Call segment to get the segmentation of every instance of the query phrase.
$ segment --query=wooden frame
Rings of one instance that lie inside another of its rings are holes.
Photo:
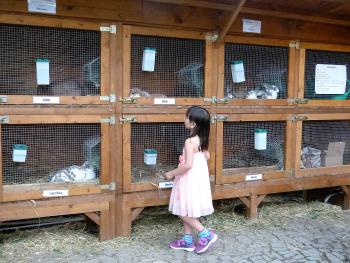
[[[140,105],[164,106],[170,108],[168,107],[183,105],[210,105],[212,74],[212,56],[213,42],[209,40],[206,40],[206,34],[202,32],[159,28],[142,27],[136,26],[124,25],[123,28],[123,98],[129,98],[131,78],[131,35],[134,34],[152,36],[192,39],[205,41],[205,51],[204,86],[204,97],[196,98],[192,98],[174,97],[175,101],[174,105],[169,104],[163,105],[154,104],[154,97],[147,98],[143,97],[139,98],[134,98],[136,105],[130,104],[132,105],[126,104],[122,107],[132,107]]]
[[[298,90],[297,99],[304,99],[305,83],[305,73],[306,53],[308,49],[323,51],[336,52],[343,52],[350,53],[350,46],[342,45],[316,43],[300,42],[299,66],[299,73],[298,71],[299,77]],[[318,99],[313,100],[311,99],[306,99],[305,103],[298,104],[299,107],[313,107],[317,106],[328,107],[337,107],[350,106],[350,100],[349,98],[346,100]]]
[[[154,190],[158,190],[158,184],[148,182],[132,183],[131,172],[131,123],[127,122],[123,124],[123,178],[123,191],[126,192],[143,191]],[[127,115],[123,115],[122,118],[132,117],[135,118],[137,123],[154,123],[158,122],[165,123],[176,123],[183,124],[184,120],[184,115],[180,114],[164,115],[149,114],[147,115],[135,115],[131,116]],[[213,143],[209,146],[213,147],[211,151],[214,151],[214,138],[215,134],[212,134],[212,139]],[[212,165],[216,165],[212,162],[208,164],[212,171],[214,170]]]
[[[102,189],[101,185],[111,184],[109,166],[110,161],[109,152],[109,148],[110,130],[109,123],[102,123],[100,119],[105,119],[109,118],[109,115],[56,115],[52,116],[42,115],[31,115],[31,119],[26,115],[12,115],[8,116],[9,120],[8,124],[1,124],[2,125],[23,124],[21,125],[32,124],[65,124],[86,123],[101,123],[101,143],[100,184],[92,183],[54,183],[32,184],[3,185],[3,181],[1,180],[0,185],[1,201],[5,202],[14,201],[39,199],[43,198],[43,190],[68,190],[68,196],[87,195],[102,193]],[[2,168],[0,171],[0,178],[2,178]],[[1,165],[2,167],[2,159],[0,159]]]
[[[296,135],[297,136],[296,140],[296,144],[295,157],[294,156],[295,162],[295,177],[309,177],[323,175],[327,175],[331,177],[335,175],[342,174],[350,174],[350,165],[333,166],[325,167],[313,168],[309,168],[301,169],[301,160],[300,155],[301,157],[302,137],[302,133],[303,121],[297,121],[296,124],[297,128]],[[347,113],[330,113],[326,114],[305,114],[299,115],[304,119],[308,121],[313,121],[318,120],[329,121],[340,120],[338,121],[346,120],[350,122],[350,115]]]
[[[274,99],[270,100],[254,99],[227,99],[229,100],[222,105],[220,101],[220,107],[243,106],[265,106],[269,107],[276,106],[286,106],[294,104],[288,98],[292,98],[296,87],[294,80],[295,71],[296,49],[293,45],[294,45],[295,41],[286,40],[282,39],[269,39],[256,37],[236,36],[225,36],[225,43],[246,44],[285,47],[289,48],[288,76],[287,91],[288,99]],[[224,55],[225,51],[225,45],[221,45],[218,49],[218,85],[217,96],[219,99],[224,98],[224,89],[225,59]]]
[[[100,55],[101,59],[101,63],[100,67],[101,71],[101,80],[100,95],[96,96],[45,96],[48,97],[59,97],[59,104],[34,103],[33,101],[34,97],[44,97],[41,95],[14,95],[0,94],[7,97],[7,102],[1,102],[1,104],[6,105],[16,104],[41,105],[43,104],[52,106],[70,104],[85,105],[83,104],[96,105],[107,105],[111,102],[107,100],[101,100],[100,96],[109,96],[109,80],[110,74],[109,70],[110,44],[110,32],[100,32],[101,36],[101,40],[100,47],[101,51]],[[111,26],[109,24],[89,21],[85,21],[69,19],[63,19],[52,17],[43,17],[27,16],[11,14],[1,14],[0,23],[5,24],[27,25],[43,27],[52,27],[68,29],[90,30],[95,31],[100,31],[101,26],[107,27]]]
[[[274,169],[260,168],[263,170],[258,174],[262,174],[262,180],[267,180],[281,178],[285,177],[290,176],[292,167],[292,163],[293,133],[293,124],[291,120],[289,115],[285,114],[272,114],[266,115],[252,114],[248,114],[234,115],[228,114],[226,122],[236,122],[267,121],[286,121],[285,134],[285,154],[284,161],[285,159],[284,167],[284,171],[278,171]],[[224,124],[225,123],[221,121],[217,123],[216,149],[217,147],[216,158],[216,184],[224,184],[242,182],[246,181],[246,176],[251,175],[250,168],[243,168],[231,169],[223,170],[223,152],[222,152],[224,141],[223,134]],[[217,150],[221,148],[221,151]]]

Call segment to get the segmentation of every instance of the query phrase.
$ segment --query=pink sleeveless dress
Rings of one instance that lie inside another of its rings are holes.
[[[209,174],[207,161],[203,152],[195,152],[193,159],[193,165],[191,169],[183,175],[175,176],[174,183],[170,198],[169,207],[169,211],[175,215],[192,217],[196,218],[207,215],[212,214],[214,211],[212,203],[212,198],[209,178]],[[185,161],[184,154],[179,157],[179,166],[183,165]]]

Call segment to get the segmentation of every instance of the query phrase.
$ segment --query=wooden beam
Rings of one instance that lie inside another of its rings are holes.
[[[87,212],[89,213],[85,213],[86,218],[87,217],[95,223],[95,224],[100,225],[100,217],[94,212]]]
[[[312,16],[305,15],[294,13],[283,12],[254,8],[244,7],[240,10],[241,13],[257,15],[262,15],[281,18],[292,19],[307,21],[312,22],[329,24],[345,26],[350,26],[350,21],[334,19],[324,17]],[[156,2],[170,4],[176,4],[188,6],[204,8],[221,10],[226,11],[231,11],[235,9],[232,5],[226,4],[206,2],[207,1],[185,0],[146,0],[152,2]]]
[[[218,48],[222,43],[224,39],[224,38],[227,34],[233,23],[237,17],[239,13],[246,1],[247,0],[240,0],[235,6],[235,7],[231,12],[231,13],[227,22],[221,31],[220,31],[218,39],[215,42],[215,48]]]
[[[343,209],[346,209],[344,210],[350,209],[350,186],[341,186],[343,191],[344,191],[344,200]]]
[[[131,220],[134,221],[137,217],[144,209],[144,207],[140,207],[142,208],[136,208],[132,209],[131,216]]]

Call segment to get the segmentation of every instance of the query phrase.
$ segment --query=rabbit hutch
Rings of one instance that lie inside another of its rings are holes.
[[[183,124],[185,112],[189,106],[200,105],[211,113],[210,155],[209,166],[213,199],[239,198],[247,208],[247,216],[256,218],[258,206],[267,194],[338,186],[344,191],[344,208],[350,207],[350,76],[350,45],[350,3],[342,0],[303,1],[249,0],[196,1],[154,0],[82,1],[52,0],[46,11],[36,10],[30,2],[45,5],[45,1],[5,0],[0,3],[0,19],[1,75],[0,90],[1,154],[0,221],[79,213],[85,214],[100,226],[101,239],[130,234],[132,221],[148,206],[164,205],[168,203],[172,182],[164,180],[163,173],[176,167],[185,140],[189,135]]]

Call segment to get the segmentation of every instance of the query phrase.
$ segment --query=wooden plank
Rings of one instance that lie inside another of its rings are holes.
[[[295,133],[295,127],[293,122],[291,121],[287,121],[286,125],[285,136],[285,143],[284,148],[285,146],[284,165],[284,169],[288,171],[289,169],[289,171],[293,168],[292,163],[294,157],[293,154],[293,149],[295,145],[295,137],[294,139]]]
[[[211,103],[204,100],[204,97],[200,98],[193,98],[173,97],[159,97],[155,96],[153,97],[146,97],[132,98],[136,101],[135,102],[134,104],[123,104],[123,107],[138,107],[141,105],[148,105],[156,107],[166,106],[168,108],[172,107],[176,107],[188,105],[210,105]],[[155,104],[155,98],[160,99],[175,99],[175,103],[173,104]],[[128,98],[130,97],[125,97]]]
[[[229,99],[227,105],[232,106],[230,105],[239,106],[256,106],[254,107],[263,106],[286,106],[290,104],[287,99]]]
[[[294,166],[295,175],[298,176],[297,174],[301,166],[301,158],[302,140],[302,127],[303,123],[300,121],[296,121],[298,122],[295,122],[296,129],[295,136],[295,144]]]
[[[235,4],[229,16],[229,18],[220,32],[219,35],[218,39],[215,42],[215,46],[218,47],[222,44],[224,39],[227,34],[233,23],[237,17],[242,8],[246,1],[247,0],[239,0],[237,4]]]
[[[350,52],[350,45],[339,45],[333,44],[319,43],[301,42],[300,45],[301,48],[305,49],[322,50],[327,51],[346,52]]]
[[[305,85],[304,87],[305,75],[305,57],[306,53],[305,49],[301,48],[300,47],[299,54],[299,62],[298,66],[299,70],[298,74],[299,78],[298,87],[298,91],[297,98],[304,98],[304,91]]]
[[[290,43],[290,39],[280,39],[276,38],[260,37],[247,36],[233,35],[228,35],[224,38],[226,43],[246,44],[258,45],[271,46],[285,47],[289,47]]]
[[[349,107],[350,105],[350,101],[348,100],[324,100],[316,99],[314,100],[310,100],[305,104],[300,104],[299,107],[305,107],[303,108],[314,107]]]
[[[306,116],[308,121],[311,120],[350,120],[350,114],[348,113],[330,113],[326,114],[324,113],[322,114],[303,114],[303,116]]]
[[[247,217],[251,219],[257,218],[257,205],[258,207],[257,200],[257,195],[253,194],[252,193],[249,197],[250,205],[248,209],[247,210]]]
[[[278,114],[272,113],[267,115],[255,114],[247,114],[233,115],[231,114],[227,115],[227,121],[237,122],[238,121],[244,121],[248,122],[253,121],[286,121],[288,117],[286,114]]]
[[[288,82],[287,89],[288,95],[287,93],[288,98],[294,98],[294,94],[296,94],[297,88],[295,80],[296,70],[296,63],[297,65],[296,58],[296,48],[289,48],[289,52],[288,71]]]
[[[95,224],[100,225],[100,217],[94,212],[86,212],[88,213],[84,213],[86,217],[87,217],[95,223]]]
[[[134,221],[137,217],[144,209],[143,207],[139,208],[136,208],[132,209],[131,218],[132,221]]]
[[[149,114],[147,115],[135,115],[131,116],[127,115],[123,115],[122,117],[135,117],[137,123],[148,123],[163,122],[167,123],[171,122],[171,123],[175,122],[179,122],[183,123],[184,121],[184,115],[182,114]],[[129,124],[124,124],[124,126],[127,125]]]
[[[109,105],[98,106],[94,106],[76,107],[72,105],[48,106],[39,106],[20,105],[22,106],[14,105],[0,105],[0,114],[3,115],[68,115],[72,114],[77,115],[106,115],[114,112],[114,109],[109,109]]]
[[[223,169],[222,174],[221,184],[228,184],[241,182],[245,182],[246,180],[246,176],[249,175],[257,174],[261,174],[263,175],[262,180],[267,180],[277,179],[285,177],[289,177],[287,171],[280,171],[264,169],[264,170],[252,172],[251,169],[247,168],[234,168],[232,169]],[[235,171],[236,175],[232,172],[231,171],[236,169],[246,171],[245,173],[241,172]]]
[[[89,104],[90,105],[92,104],[101,105],[110,103],[108,101],[104,101],[100,99],[100,96],[47,96],[50,97],[59,97],[59,103],[57,104],[47,104],[33,103],[33,99],[37,96],[25,95],[10,95],[2,94],[7,96],[7,102],[2,104],[4,105],[21,104],[29,105],[44,106],[49,106],[53,107],[61,105],[69,104],[70,105],[74,104],[81,105]],[[46,96],[42,96],[38,95],[37,97],[44,97]]]
[[[48,115],[31,115],[29,119],[27,115],[12,115],[10,116],[9,117],[9,124],[53,124],[60,123],[64,124],[71,123],[100,123],[100,120],[104,118],[109,118],[109,116],[103,115],[54,115],[56,116]]]
[[[131,34],[142,35],[152,36],[169,37],[177,38],[194,39],[205,40],[206,35],[205,32],[195,31],[182,30],[170,29],[159,28],[149,27],[131,26],[130,28],[130,32]]]
[[[217,52],[218,56],[217,61],[218,66],[217,67],[217,87],[218,87],[216,96],[219,98],[223,98],[224,96],[224,80],[225,66],[224,61],[225,63],[225,49],[224,45],[221,45],[221,46],[217,48]]]
[[[232,11],[234,8],[232,5],[205,1],[193,0],[146,0],[146,1],[162,3],[169,4],[175,4],[189,6],[204,8],[215,9],[228,11]]]
[[[344,193],[344,202],[343,209],[350,209],[350,186],[346,185],[348,186],[341,186]]]
[[[100,22],[83,20],[77,20],[68,18],[62,19],[58,17],[52,17],[40,15],[41,16],[35,16],[27,14],[22,13],[21,15],[4,13],[0,17],[0,23],[14,24],[23,25],[42,26],[49,27],[64,28],[71,29],[92,30],[99,31],[101,23]]]
[[[223,139],[224,134],[223,133],[224,127],[224,123],[222,122],[217,122],[216,125],[216,132],[217,130],[216,137],[216,172],[215,183],[218,184],[222,184],[223,182],[223,143],[224,137]]]
[[[110,160],[110,151],[109,147],[110,143],[110,130],[109,132],[110,125],[108,124],[101,124],[101,142],[100,149],[101,159],[100,164],[101,172],[100,176],[101,184],[108,184],[112,182],[110,176],[109,168]]]
[[[101,188],[99,184],[64,184],[49,183],[45,184],[35,184],[13,185],[3,185],[3,202],[8,202],[26,200],[32,200],[43,199],[43,190],[68,190],[68,196],[90,195],[97,194],[101,193]]]
[[[130,81],[131,75],[131,26],[124,25],[122,31],[123,29],[123,54],[122,56],[123,60],[122,64],[123,80],[123,97],[128,97],[130,92],[131,84],[131,79]]]
[[[110,90],[110,78],[109,74],[110,60],[109,62],[110,54],[110,35],[112,35],[108,32],[101,32],[101,51],[100,58],[101,56],[100,63],[101,61],[100,68],[101,89],[100,91],[102,96],[110,95],[109,88]],[[106,26],[108,27],[111,25],[107,24],[103,24],[102,26]]]
[[[335,166],[323,167],[313,168],[299,169],[296,171],[296,175],[302,177],[307,177],[320,175],[324,174],[335,175],[339,174],[348,173],[350,172],[350,165],[343,165],[339,166]]]
[[[207,40],[206,42],[205,49],[205,67],[204,72],[205,70],[204,77],[204,97],[206,97],[207,98],[212,96],[211,89],[212,82],[213,62],[213,44],[211,41]]]
[[[123,190],[126,191],[129,189],[132,182],[131,177],[131,124],[127,123],[123,125],[123,175]]]
[[[249,208],[251,204],[250,205],[250,201],[248,197],[239,197],[239,198],[246,207]]]
[[[118,194],[116,197],[116,236],[130,236],[131,234],[131,224],[132,220],[131,213],[131,207],[127,205],[124,199],[125,199],[125,195],[123,194]]]
[[[100,215],[99,235],[101,241],[105,241],[111,239],[112,239],[112,235],[114,235],[114,233],[110,233],[110,226],[109,209],[109,205],[108,203],[108,208],[106,209],[101,210]]]

